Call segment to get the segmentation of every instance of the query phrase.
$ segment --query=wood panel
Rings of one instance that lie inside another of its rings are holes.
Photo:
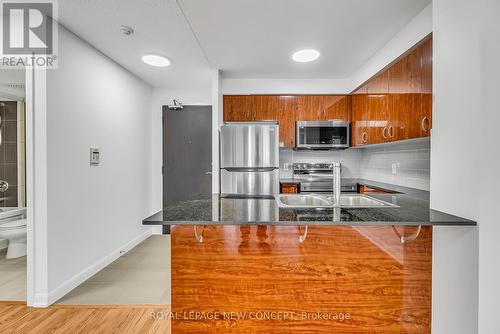
[[[321,118],[325,120],[330,120],[337,119],[351,121],[350,110],[350,106],[351,100],[350,96],[340,95],[326,95],[322,97],[321,101],[322,107],[321,105],[322,113]]]
[[[420,131],[420,136],[430,136],[430,132],[432,128],[432,65],[432,59],[433,49],[432,38],[427,39],[422,46],[422,107],[420,117],[418,120],[418,123]]]
[[[280,193],[298,193],[298,184],[296,183],[281,183],[281,188]]]
[[[368,123],[369,121],[367,113],[367,93],[356,93],[351,96],[352,106],[351,142],[351,146],[357,146],[364,145],[368,144],[369,140],[368,135]]]
[[[151,314],[168,314],[171,310],[165,305],[58,305],[45,308],[31,308],[17,302],[0,302],[0,333],[4,334],[17,333],[52,333],[91,334],[106,333],[135,334],[139,333],[160,334],[170,333],[170,321],[165,317],[152,317]]]
[[[402,245],[395,231],[389,226],[350,227],[346,226],[309,226],[306,241],[300,244],[298,236],[304,234],[304,226],[199,226],[197,231],[205,237],[201,243],[195,239],[192,226],[173,226],[171,234],[172,274],[172,307],[174,312],[218,312],[222,315],[215,319],[173,319],[172,326],[174,333],[192,332],[215,333],[288,333],[296,332],[325,333],[430,333],[431,309],[432,231],[430,227],[424,227],[416,240]],[[415,231],[415,227],[398,227],[398,234],[409,235]],[[225,312],[239,312],[240,318],[224,319]],[[271,318],[271,315],[285,314],[292,315],[285,319]],[[324,320],[325,316],[345,317],[343,321],[336,319]],[[265,319],[254,319],[260,311]]]
[[[280,96],[279,99],[279,113],[278,113],[280,137],[280,146],[287,148],[293,148],[295,145],[295,125],[297,109],[297,96]]]
[[[352,138],[352,145],[356,146],[428,136],[432,127],[432,35],[411,50],[391,66],[377,75],[352,94]],[[366,92],[366,111],[362,110],[365,103],[363,96]],[[368,140],[362,141],[362,135]]]
[[[324,114],[322,109],[322,105],[323,97],[319,95],[300,95],[296,97],[297,99],[297,107],[296,120],[312,121],[319,120],[323,120]]]
[[[227,122],[236,121],[254,121],[254,116],[252,110],[251,101],[251,97],[243,95],[224,95],[223,100],[223,120]]]
[[[280,100],[279,96],[261,95],[250,96],[251,102],[251,106],[253,114],[253,119],[256,121],[274,120],[278,120],[279,112],[279,106]]]

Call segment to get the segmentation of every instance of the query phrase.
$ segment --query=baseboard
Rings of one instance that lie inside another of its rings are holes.
[[[82,271],[66,281],[51,291],[47,294],[36,294],[34,300],[33,305],[29,306],[38,307],[46,307],[52,304],[77,287],[82,283],[116,260],[121,256],[149,237],[152,233],[152,229],[148,229],[148,230],[110,253],[97,262]]]
[[[152,234],[155,235],[161,235],[163,234],[162,227],[163,226],[153,226],[152,229]]]

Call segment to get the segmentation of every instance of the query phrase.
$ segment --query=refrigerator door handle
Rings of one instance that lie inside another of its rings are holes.
[[[277,167],[259,167],[249,168],[231,167],[224,167],[226,168],[221,168],[229,172],[269,172],[278,169]]]

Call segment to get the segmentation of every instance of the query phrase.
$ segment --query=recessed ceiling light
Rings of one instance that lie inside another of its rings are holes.
[[[142,61],[147,64],[152,66],[161,67],[169,66],[171,61],[167,58],[159,55],[151,54],[147,54],[142,57]]]
[[[310,62],[316,60],[320,55],[319,51],[312,49],[304,49],[296,52],[292,55],[292,59],[297,62]]]

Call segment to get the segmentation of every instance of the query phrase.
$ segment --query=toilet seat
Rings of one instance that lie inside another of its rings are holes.
[[[24,227],[26,227],[27,223],[26,219],[19,219],[21,220],[16,220],[8,222],[1,224],[0,222],[0,229],[3,230],[18,229]]]

